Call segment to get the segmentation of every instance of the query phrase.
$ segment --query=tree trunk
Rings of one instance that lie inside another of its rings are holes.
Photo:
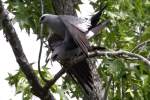
[[[55,13],[61,15],[61,14],[72,15],[76,15],[76,13],[74,8],[79,2],[80,4],[80,0],[52,0],[54,11],[55,9]]]

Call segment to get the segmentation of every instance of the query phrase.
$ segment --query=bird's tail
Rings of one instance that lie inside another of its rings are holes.
[[[91,27],[90,25],[89,30],[93,28],[97,25],[102,14],[105,9],[106,9],[107,5],[103,3],[101,3],[99,11],[91,17]]]
[[[101,23],[100,23],[93,28],[89,30],[87,34],[86,33],[86,38],[89,39],[94,36],[98,34],[99,32],[100,31],[107,26],[110,22],[110,20],[106,20],[104,21]]]
[[[87,94],[91,93],[93,89],[93,82],[90,68],[89,67],[88,61],[85,60],[87,59],[83,60],[78,63],[74,65],[69,69],[67,73],[70,75],[71,75],[71,76],[73,79],[74,80],[78,83],[80,84]]]

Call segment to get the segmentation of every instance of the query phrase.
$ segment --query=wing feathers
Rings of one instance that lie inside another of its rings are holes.
[[[67,21],[67,20],[62,17],[59,18],[62,20],[66,27],[68,31],[67,33],[70,34],[74,41],[82,50],[85,55],[88,55],[88,50],[90,46],[89,45],[88,39],[87,41],[85,34],[83,33],[85,32],[83,32],[79,29]]]

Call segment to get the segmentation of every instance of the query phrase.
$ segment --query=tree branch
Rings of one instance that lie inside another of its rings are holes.
[[[107,100],[108,98],[108,94],[111,84],[113,76],[111,74],[111,77],[110,75],[107,83],[107,85],[104,95],[103,99],[104,97],[104,100]]]
[[[91,52],[89,53],[89,57],[103,56],[107,56],[105,55],[110,56],[116,56],[123,57],[127,57],[127,56],[131,58],[137,58],[146,63],[149,67],[150,69],[150,61],[146,58],[140,55],[126,51],[121,50],[119,51],[97,51]]]
[[[103,51],[97,50],[95,51],[89,52],[89,58],[97,57],[102,56],[116,56],[125,58],[129,57],[134,59],[132,60],[136,60],[139,59],[147,64],[149,67],[150,69],[150,61],[144,57],[140,55],[136,54],[126,51]],[[54,77],[53,79],[49,80],[49,83],[48,81],[44,87],[46,88],[50,88],[62,75],[66,72],[66,68],[64,71],[63,67]],[[82,55],[78,57],[77,57],[70,61],[67,62],[69,63],[65,62],[66,65],[70,66],[67,70],[72,67],[72,65],[76,64],[77,63],[86,58],[86,56]],[[136,58],[138,59],[135,59]],[[64,66],[64,63],[63,64]]]
[[[64,68],[62,68],[57,74],[56,73],[54,77],[47,82],[46,83],[44,87],[45,90],[48,90],[60,77],[68,70],[75,64],[86,58],[86,57],[87,56],[84,55],[80,56],[72,60],[68,60],[67,62],[65,61],[66,62],[61,62],[61,65],[66,65],[70,67]]]
[[[63,75],[66,71],[66,69],[62,68],[54,77],[54,78],[50,80],[45,84],[44,88],[45,90],[49,90],[50,87]]]
[[[27,59],[22,48],[22,46],[19,39],[13,26],[6,11],[3,6],[2,1],[0,0],[0,16],[2,19],[2,21],[3,31],[6,36],[7,39],[11,46],[17,61],[22,71],[25,75],[29,83],[32,87],[32,90],[33,94],[34,94],[43,100],[54,100],[54,98],[52,94],[48,91],[47,94],[45,91],[40,84],[40,83],[32,68]]]
[[[133,50],[130,51],[133,52],[134,52],[143,46],[148,44],[149,42],[150,44],[150,40],[146,40],[148,41],[145,41],[136,46]]]
[[[132,57],[133,59],[134,60],[139,60],[139,59],[144,62],[148,65],[150,66],[150,61],[146,58],[138,54],[133,53],[126,51],[121,50],[119,51],[107,51],[96,50],[92,51],[88,53],[88,57],[91,58],[101,56],[116,56],[125,58],[129,57],[131,61]],[[86,58],[86,56],[82,55],[74,59],[70,62],[72,64],[70,65],[78,63],[80,61]],[[135,59],[136,58],[138,59]]]
[[[40,66],[41,67],[40,61],[41,63],[41,58],[43,46],[44,41],[43,38],[43,24],[41,24],[40,29],[40,35],[39,33],[40,39],[40,47],[38,59],[38,71],[41,78],[44,82],[48,82],[48,80],[44,78],[44,76],[42,74]],[[41,16],[44,12],[44,7],[43,2],[44,4],[43,0],[40,0],[41,10]]]

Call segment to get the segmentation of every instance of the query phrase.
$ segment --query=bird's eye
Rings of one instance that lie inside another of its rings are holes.
[[[42,16],[40,20],[42,22],[45,18],[45,16]]]

